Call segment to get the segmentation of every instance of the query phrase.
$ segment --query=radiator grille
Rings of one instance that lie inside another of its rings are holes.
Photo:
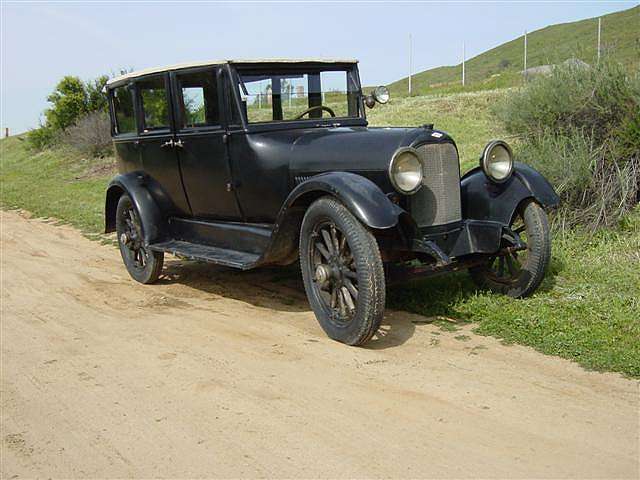
[[[418,225],[422,227],[445,224],[461,220],[460,180],[459,161],[456,149],[453,144],[447,143],[440,144],[427,144],[416,148],[422,161],[424,178],[422,188],[415,194],[410,197],[410,205],[411,213]]]

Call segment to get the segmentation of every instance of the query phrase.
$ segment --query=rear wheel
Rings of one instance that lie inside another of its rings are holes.
[[[361,345],[368,341],[378,329],[384,312],[385,296],[384,271],[377,243],[374,237],[351,213],[342,203],[330,197],[324,197],[313,203],[307,211],[302,223],[300,239],[300,262],[305,289],[311,306],[321,326],[330,338],[349,345]]]
[[[138,213],[129,196],[125,194],[119,198],[116,213],[116,229],[121,256],[129,274],[137,281],[144,284],[152,283],[157,280],[162,270],[164,256],[163,252],[155,252],[148,249],[144,244],[140,219]]]
[[[473,280],[480,288],[484,288],[516,298],[520,298],[528,296],[536,290],[542,281],[551,258],[551,243],[547,215],[540,205],[532,200],[528,200],[519,206],[509,227],[522,238],[520,239],[527,245],[525,250],[510,252],[490,257],[484,265],[472,268],[469,271]]]

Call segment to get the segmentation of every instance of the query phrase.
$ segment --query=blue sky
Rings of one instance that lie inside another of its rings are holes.
[[[414,72],[437,66],[459,63],[464,39],[468,58],[520,35],[525,29],[532,31],[553,24],[583,19],[633,7],[638,1],[576,2],[438,2],[431,3],[313,2],[252,3],[162,2],[14,2],[2,0],[2,73],[1,77],[2,125],[17,133],[38,125],[41,111],[47,107],[46,97],[61,77],[69,74],[88,79],[125,68],[142,68],[187,61],[227,58],[283,57],[354,57],[359,59],[362,81],[366,84],[385,84],[406,75],[408,68],[408,33],[414,37]]]

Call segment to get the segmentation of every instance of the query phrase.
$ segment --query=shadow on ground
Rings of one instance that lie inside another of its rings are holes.
[[[230,298],[256,306],[284,312],[310,312],[298,264],[282,267],[267,267],[246,271],[179,259],[170,259],[165,264],[165,268],[159,284],[179,284],[209,294]],[[383,349],[402,345],[413,336],[417,325],[436,324],[444,330],[457,330],[459,325],[478,320],[471,315],[463,316],[455,307],[480,293],[466,272],[458,272],[387,287],[387,311],[377,335],[365,346],[370,349]],[[561,261],[554,259],[547,276],[539,290],[541,294],[553,290],[556,275],[565,268]]]

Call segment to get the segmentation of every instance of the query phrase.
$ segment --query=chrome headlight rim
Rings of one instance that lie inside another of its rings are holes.
[[[413,195],[422,187],[423,181],[423,166],[417,151],[412,147],[402,147],[395,151],[389,164],[388,171],[388,176],[392,185],[397,192],[404,195]],[[419,166],[419,180],[414,188],[410,190],[406,190],[399,186],[394,175],[394,167],[400,156],[407,153],[408,153],[415,157]]]
[[[480,159],[480,164],[483,171],[488,178],[492,181],[499,184],[506,182],[511,178],[513,171],[514,163],[512,150],[508,143],[502,140],[491,140],[485,147],[482,155]],[[509,167],[508,174],[501,178],[496,177],[491,174],[490,163],[490,155],[494,148],[499,146],[502,147],[507,151],[509,158]]]

